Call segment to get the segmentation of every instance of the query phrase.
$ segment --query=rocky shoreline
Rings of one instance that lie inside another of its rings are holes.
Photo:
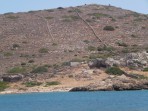
[[[114,91],[135,90],[147,90],[148,88],[148,75],[147,71],[148,67],[148,53],[144,52],[142,53],[130,53],[126,55],[125,56],[125,57],[108,58],[104,59],[102,58],[92,59],[94,60],[87,62],[89,63],[72,62],[70,66],[66,67],[61,67],[61,69],[57,70],[56,69],[56,74],[52,74],[48,73],[44,74],[25,74],[27,75],[19,74],[7,74],[1,75],[0,79],[3,90],[1,90],[0,94],[24,93],[45,92],[66,92],[87,91]],[[3,86],[5,82],[9,84],[9,88],[8,89],[7,85]],[[132,66],[132,69],[128,68]]]
[[[27,90],[16,90],[12,89],[12,90],[10,89],[0,92],[0,94],[15,94],[28,93],[32,93],[49,92],[70,92],[87,91],[117,91],[134,90],[148,90],[148,81],[147,79],[143,79],[139,80],[128,77],[124,75],[118,76],[114,76],[112,75],[108,77],[101,81],[96,82],[94,83],[90,83],[90,84],[86,86],[74,87],[67,87],[59,86],[47,88],[39,86],[39,87],[28,88]]]
[[[83,87],[77,87],[73,88],[70,90],[71,92],[78,91],[117,91],[132,90],[148,90],[148,80],[144,79],[142,80],[138,80],[127,77],[124,75],[120,76],[116,76],[118,77],[112,76],[111,76],[107,78],[106,79],[96,83],[93,83],[87,86]]]

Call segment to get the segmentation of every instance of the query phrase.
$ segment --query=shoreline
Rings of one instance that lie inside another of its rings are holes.
[[[53,92],[68,92],[73,88],[57,88],[59,89],[55,88],[56,89],[52,88],[48,89],[41,90],[43,89],[36,89],[34,90],[30,88],[30,89],[25,91],[21,90],[16,90],[18,89],[14,90],[10,90],[2,91],[1,90],[0,95],[11,94],[24,94],[37,93],[45,93],[48,92],[46,93],[50,92],[48,93]]]

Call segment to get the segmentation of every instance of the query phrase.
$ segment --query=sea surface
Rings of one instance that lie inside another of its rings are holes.
[[[22,94],[18,94],[4,95],[0,95],[0,111],[148,111],[148,91],[144,90],[140,91],[122,91],[116,92],[118,91],[100,92],[70,92],[58,93],[60,92],[54,93],[42,93]]]

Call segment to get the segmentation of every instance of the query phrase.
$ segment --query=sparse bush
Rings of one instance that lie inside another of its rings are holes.
[[[54,12],[54,10],[52,9],[47,9],[46,11],[50,12]]]
[[[121,75],[125,73],[126,72],[122,71],[119,67],[111,67],[107,69],[106,72],[108,74],[117,75]]]
[[[17,16],[9,15],[7,16],[6,17],[6,18],[13,19],[18,19],[20,17]]]
[[[29,60],[28,63],[34,63],[34,60]]]
[[[110,26],[106,26],[102,29],[108,31],[114,31],[115,30],[114,27]]]
[[[63,61],[62,66],[70,66],[70,62],[64,62]]]
[[[3,14],[6,15],[15,14],[12,12],[8,12],[6,13]]]
[[[83,12],[79,9],[75,9],[75,10],[76,11],[72,10],[67,11],[70,13],[77,11],[78,13],[82,13]]]
[[[61,83],[57,81],[53,81],[51,82],[46,82],[45,88],[46,87],[55,85],[59,85]]]
[[[23,44],[27,44],[27,41],[22,41]]]
[[[70,62],[83,62],[84,60],[79,58],[75,58],[75,59],[70,60]]]
[[[46,48],[42,48],[38,50],[40,51],[38,52],[43,53],[48,53],[48,49]]]
[[[120,52],[125,53],[129,53],[131,51],[127,48],[124,49]]]
[[[4,52],[4,56],[8,57],[13,55],[13,53],[9,52]]]
[[[7,85],[9,84],[5,82],[0,82],[0,91],[3,91],[10,86]]]
[[[48,71],[47,67],[43,66],[40,66],[36,68],[31,71],[31,73],[42,73],[40,74],[47,72],[48,72]]]
[[[93,16],[95,18],[93,19],[98,19],[102,17],[108,17],[109,15],[101,13],[90,13],[92,14],[87,14]]]
[[[69,16],[63,16],[64,20],[63,18],[63,21],[67,22],[79,20],[80,18],[77,16],[71,15]]]
[[[57,46],[58,44],[57,43],[53,43],[52,46]]]
[[[25,66],[27,64],[23,62],[22,61],[21,66]]]
[[[121,41],[119,41],[115,43],[119,46],[125,47],[127,47],[129,46],[125,43]]]
[[[43,83],[35,81],[34,81],[30,82],[23,83],[26,87],[30,87],[39,86]]]
[[[109,53],[107,54],[92,54],[89,56],[89,60],[90,59],[102,58],[106,59],[106,58],[114,56],[113,54]]]
[[[7,72],[10,73],[25,73],[26,72],[26,68],[22,67],[21,67],[17,66],[19,67],[14,67],[8,70]]]
[[[131,37],[136,38],[138,38],[138,36],[137,36],[133,34],[132,33]]]
[[[43,66],[49,68],[53,66],[49,64],[48,64],[46,64]]]
[[[89,44],[89,41],[87,40],[82,41],[87,44]]]
[[[55,69],[57,69],[61,66],[57,64],[53,64],[52,67]]]
[[[143,69],[144,72],[148,72],[148,67],[147,67]]]
[[[59,7],[56,9],[61,9],[59,10],[65,9],[63,7]]]
[[[110,51],[114,50],[114,48],[110,46],[105,46],[101,47],[98,47],[97,50],[100,51]]]
[[[37,11],[28,11],[28,13],[35,13]]]
[[[53,17],[49,16],[44,18],[48,19],[53,19]]]
[[[96,51],[97,48],[93,46],[88,46],[88,50],[91,51]]]
[[[16,49],[14,48],[19,48],[20,47],[19,44],[13,44],[13,48]]]
[[[95,21],[92,19],[85,19],[87,20],[85,21],[90,23]]]

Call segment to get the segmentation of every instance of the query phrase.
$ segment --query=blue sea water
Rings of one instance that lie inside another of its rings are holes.
[[[0,96],[0,111],[148,111],[148,91],[144,90],[141,91],[126,91],[118,92],[114,91],[106,92],[76,92],[56,93],[41,93],[23,94],[1,95]]]

